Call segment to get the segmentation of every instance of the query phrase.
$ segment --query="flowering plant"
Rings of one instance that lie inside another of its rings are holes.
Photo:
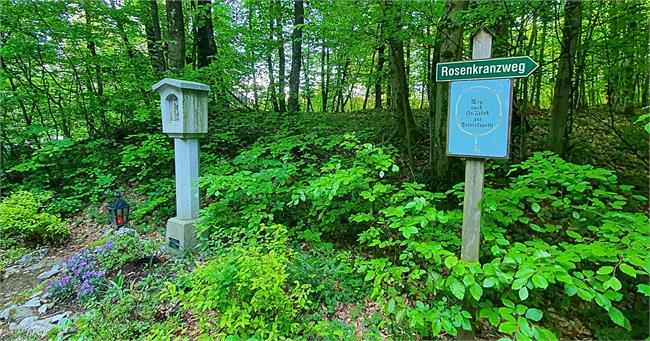
[[[46,290],[55,298],[63,299],[74,296],[80,299],[88,297],[92,295],[100,284],[104,277],[105,271],[100,270],[98,261],[93,252],[84,249],[78,254],[67,259],[63,265],[65,270],[64,275],[56,281],[51,281]]]

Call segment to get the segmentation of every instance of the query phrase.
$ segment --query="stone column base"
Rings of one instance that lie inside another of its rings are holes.
[[[196,245],[196,233],[194,225],[195,220],[184,220],[174,217],[167,221],[166,230],[166,235],[167,251],[174,253],[181,253],[185,251],[193,251]]]

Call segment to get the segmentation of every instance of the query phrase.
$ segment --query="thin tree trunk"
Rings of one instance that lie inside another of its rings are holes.
[[[365,86],[366,90],[365,92],[363,104],[362,106],[362,110],[366,110],[369,97],[372,80],[372,68],[374,67],[375,53],[373,52],[369,69],[367,82],[366,82]]]
[[[632,40],[633,47],[623,49],[624,60],[623,75],[624,73],[623,90],[623,110],[626,115],[630,116],[634,114],[635,96],[635,85],[634,62],[634,40]],[[636,19],[632,19],[627,22],[625,29],[627,30],[626,37],[634,37],[637,25]],[[632,13],[632,11],[629,7],[629,3],[625,2],[626,12]]]
[[[545,14],[543,18],[542,30],[540,39],[541,43],[539,54],[537,60],[540,65],[544,65],[545,51],[546,38],[548,23],[548,16]],[[535,107],[540,108],[541,83],[543,74],[542,72],[542,68],[536,71],[535,79],[534,96],[534,103]]]
[[[433,153],[433,162],[432,169],[436,177],[432,182],[433,190],[440,190],[453,183],[455,183],[460,179],[462,172],[459,167],[455,167],[454,163],[458,163],[446,156],[446,148],[448,95],[449,87],[448,83],[441,83],[436,85],[435,106],[435,110],[433,122],[433,150],[429,152]],[[440,47],[439,62],[445,62],[461,60],[462,54],[463,32],[463,25],[456,19],[457,13],[465,10],[468,6],[468,1],[446,0],[441,29],[439,31],[437,39],[440,39]]]
[[[269,88],[270,98],[274,112],[280,112],[277,96],[276,86],[274,72],[272,53],[273,48],[275,47],[274,40],[274,21],[272,17],[269,21],[269,40],[271,43],[271,48],[269,48],[267,55],[267,64],[269,72]]]
[[[329,59],[329,52],[325,44],[323,39],[321,46],[321,76],[320,74],[321,82],[321,103],[323,112],[327,112],[328,82],[326,82],[326,76],[328,80],[329,75],[325,73],[327,68],[328,71],[329,69],[326,64]]]
[[[413,149],[416,133],[416,126],[413,117],[409,101],[408,75],[405,63],[404,49],[403,42],[400,40],[399,33],[402,28],[400,24],[401,10],[400,4],[396,4],[391,0],[384,1],[384,18],[386,18],[386,37],[388,41],[390,53],[389,53],[391,72],[391,108],[397,117],[397,126],[399,134],[403,140],[411,165],[413,160]]]
[[[550,149],[560,155],[564,155],[568,144],[567,127],[567,122],[570,106],[570,101],[572,94],[572,86],[573,68],[575,61],[576,50],[581,23],[582,5],[582,0],[574,0],[566,3],[565,8],[565,18],[563,30],[562,47],[559,64],[559,68],[556,80],[552,110],[552,117],[550,133],[550,141],[549,145]]]
[[[650,91],[650,73],[646,72],[643,76],[645,80],[643,83],[643,88],[642,86],[643,91],[641,94],[641,107],[644,108],[648,106],[648,94]]]
[[[430,62],[431,56],[431,46],[428,42],[425,48],[424,60],[423,63],[425,67],[425,72],[423,75],[422,81],[421,96],[420,108],[422,110],[425,99],[425,92],[427,97],[429,93],[428,84],[429,80],[429,76],[431,72],[431,66]],[[430,29],[427,25],[426,34],[427,40],[430,39]]]
[[[529,107],[528,78],[524,78],[522,88],[522,95],[523,97],[521,114],[520,137],[520,160],[523,161],[526,155],[526,137],[528,126],[527,118],[529,111]],[[537,19],[533,17],[533,26],[531,34],[526,50],[525,55],[530,55],[532,47],[536,42],[537,36]]]
[[[149,0],[150,8],[150,20],[144,20],[150,23],[150,31],[147,35],[147,44],[153,68],[159,75],[166,69],[163,47],[158,9],[158,5],[157,0]]]
[[[375,78],[376,78],[375,85],[375,109],[382,109],[382,88],[383,74],[383,70],[385,59],[385,46],[382,40],[379,44],[377,50],[378,58],[376,71]]]
[[[289,84],[289,93],[288,108],[290,112],[299,112],[300,110],[299,96],[300,74],[302,55],[302,26],[304,23],[304,4],[303,0],[294,0],[294,26],[292,34],[292,47],[291,66]]]
[[[166,0],[166,5],[167,21],[169,41],[168,50],[168,64],[170,69],[177,71],[185,66],[186,51],[185,40],[184,18],[183,15],[182,1],[170,0]]]
[[[309,77],[310,59],[311,58],[309,50],[309,44],[308,46],[304,58],[303,65],[304,63],[303,73],[305,81],[305,91],[304,91],[307,103],[306,106],[307,106],[306,111],[313,112],[312,101],[312,91]]]
[[[196,16],[197,20],[194,24],[196,28],[196,37],[195,37],[197,49],[197,63],[199,68],[207,66],[211,63],[211,58],[215,56],[216,52],[216,44],[214,38],[214,33],[212,21],[212,15],[211,0],[197,0],[197,12]]]
[[[259,110],[259,103],[257,87],[257,74],[256,61],[257,56],[255,52],[255,48],[249,47],[249,50],[251,62],[251,67],[253,83],[253,88],[252,86],[254,101],[255,110]],[[254,33],[253,29],[253,11],[252,6],[248,6],[248,30],[249,38],[252,42],[255,31]]]
[[[279,58],[278,85],[279,112],[287,112],[286,102],[285,85],[286,85],[285,78],[285,58],[284,43],[283,34],[282,13],[281,4],[280,0],[274,0],[275,7],[276,33],[278,53]]]

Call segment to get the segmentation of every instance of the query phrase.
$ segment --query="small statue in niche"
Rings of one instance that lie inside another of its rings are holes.
[[[170,120],[171,122],[175,122],[179,121],[179,117],[178,100],[176,95],[172,94],[171,94],[167,96],[166,101],[170,115]]]

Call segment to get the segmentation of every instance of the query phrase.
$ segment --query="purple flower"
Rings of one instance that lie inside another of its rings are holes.
[[[47,289],[54,297],[65,298],[72,296],[79,298],[84,298],[94,293],[97,287],[101,282],[106,272],[99,270],[99,264],[93,253],[85,249],[78,254],[69,258],[64,262],[65,274],[57,282],[51,281],[48,285]],[[104,251],[112,248],[112,243],[109,242],[102,246]]]

